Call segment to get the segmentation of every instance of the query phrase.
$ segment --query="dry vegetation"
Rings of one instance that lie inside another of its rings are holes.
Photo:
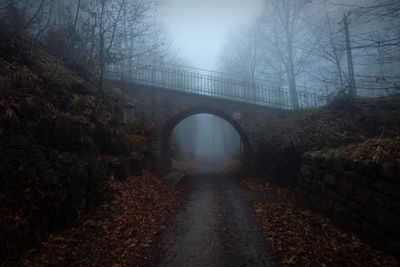
[[[248,189],[268,195],[268,199],[276,199],[279,201],[265,201],[252,204],[252,209],[258,223],[263,230],[265,239],[272,252],[275,259],[280,266],[398,266],[398,262],[393,257],[389,256],[383,252],[372,248],[353,235],[348,234],[336,228],[333,224],[327,217],[303,208],[299,204],[299,192],[284,188],[274,186],[260,179],[245,179],[242,184]]]
[[[339,230],[334,226],[330,220],[325,217],[293,205],[270,203],[256,203],[253,209],[258,221],[264,232],[266,240],[273,251],[277,259],[282,266],[388,266],[398,266],[398,262],[393,258],[380,251],[373,249],[355,237]]]
[[[66,67],[62,60],[48,53],[42,48],[21,37],[12,36],[2,31],[0,35],[0,204],[0,263],[15,258],[22,252],[40,243],[50,234],[79,224],[87,212],[112,199],[114,195],[109,193],[112,189],[107,181],[111,173],[121,179],[148,167],[148,150],[146,132],[140,125],[126,125],[122,123],[121,111],[114,95],[110,92],[99,95],[92,81],[83,78]]]
[[[376,139],[395,138],[399,136],[400,130],[400,96],[375,99],[354,100],[346,99],[338,99],[326,107],[315,110],[307,110],[298,114],[294,114],[280,124],[271,135],[266,137],[262,156],[265,160],[261,167],[261,171],[271,177],[277,182],[288,184],[292,184],[296,182],[296,177],[300,169],[300,165],[302,156],[306,152],[324,149],[330,149],[352,144],[362,143],[370,139]]]
[[[180,205],[185,195],[183,189],[179,187],[173,188],[145,171],[141,177],[131,177],[122,181],[114,180],[109,183],[114,192],[115,198],[112,202],[105,203],[86,216],[82,225],[54,234],[38,247],[25,254],[19,262],[10,262],[9,265],[38,266],[141,266],[153,264],[161,254],[153,244],[157,239],[160,232],[165,229],[167,220]]]

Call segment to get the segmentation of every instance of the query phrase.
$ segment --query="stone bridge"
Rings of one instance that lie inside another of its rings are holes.
[[[134,105],[134,116],[138,119],[148,122],[151,126],[150,133],[150,143],[151,147],[153,164],[155,171],[162,175],[168,171],[169,153],[169,140],[174,127],[187,117],[202,113],[206,113],[215,115],[229,122],[237,131],[241,137],[244,147],[244,163],[247,169],[251,170],[255,169],[260,162],[258,156],[260,147],[266,134],[271,131],[280,120],[288,115],[290,111],[264,106],[241,102],[210,96],[173,90],[152,86],[137,84],[130,82],[113,82],[129,96],[129,102]],[[129,116],[128,112],[125,109],[125,116]]]

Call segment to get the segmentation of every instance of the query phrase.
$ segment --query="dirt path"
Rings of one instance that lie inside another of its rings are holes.
[[[261,197],[256,193],[248,191],[240,187],[238,178],[234,178],[227,175],[197,175],[190,178],[186,181],[192,189],[192,195],[183,211],[178,214],[163,237],[162,244],[167,253],[159,266],[275,266],[267,252],[263,239],[262,233],[257,226],[250,212],[249,206],[250,202]]]

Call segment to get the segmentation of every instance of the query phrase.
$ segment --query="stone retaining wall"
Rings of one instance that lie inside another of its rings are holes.
[[[383,249],[395,255],[400,255],[400,167],[395,163],[391,162],[381,163],[351,161],[338,157],[323,157],[314,153],[305,153],[299,183],[305,194],[307,204],[313,208],[321,211],[331,217],[335,224],[339,227],[354,233],[370,244]]]

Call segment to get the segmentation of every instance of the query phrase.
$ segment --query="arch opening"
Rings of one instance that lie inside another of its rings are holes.
[[[222,112],[208,109],[192,109],[181,113],[175,116],[165,124],[163,131],[162,144],[162,155],[165,173],[176,171],[183,172],[188,174],[195,173],[228,172],[240,171],[248,166],[250,157],[251,150],[249,141],[242,128],[234,118]]]

